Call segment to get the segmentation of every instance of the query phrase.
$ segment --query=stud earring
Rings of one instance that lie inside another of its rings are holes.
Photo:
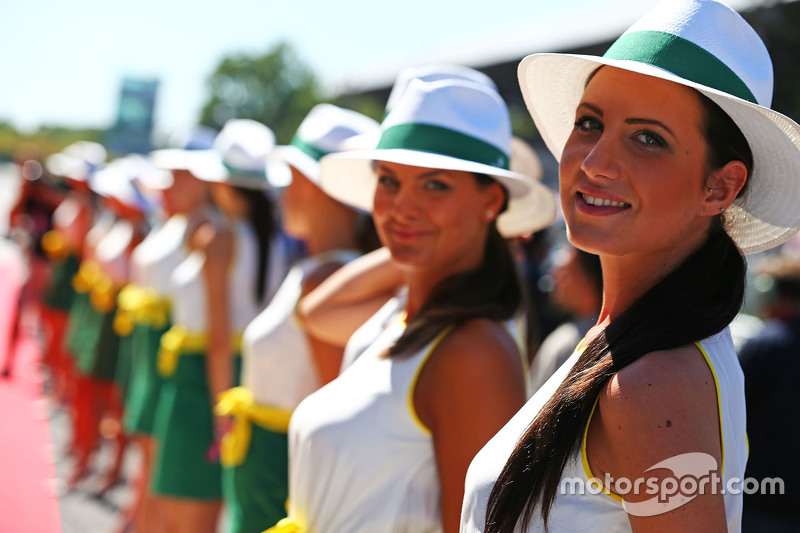
[[[714,189],[712,188],[707,188],[705,189],[709,192],[713,192]]]
[[[494,212],[491,210],[487,210],[486,215],[487,220],[491,221],[492,220],[494,216]]]

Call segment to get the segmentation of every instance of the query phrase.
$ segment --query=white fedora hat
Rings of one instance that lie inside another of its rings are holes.
[[[790,119],[770,109],[773,85],[772,63],[766,48],[752,27],[731,8],[715,0],[668,0],[658,5],[627,30],[609,49],[603,57],[562,54],[534,54],[523,59],[519,66],[519,82],[529,111],[548,148],[558,160],[574,125],[575,110],[582,96],[588,76],[600,66],[607,65],[675,82],[696,89],[720,106],[740,128],[753,152],[754,166],[746,194],[734,202],[726,212],[726,229],[743,253],[756,253],[786,242],[800,225],[800,127]]]
[[[113,198],[125,205],[142,213],[149,213],[154,209],[154,205],[142,192],[135,183],[142,178],[147,179],[145,174],[151,172],[158,172],[146,160],[137,155],[129,155],[114,160],[96,172],[90,184],[91,190],[104,197]]]
[[[46,161],[46,167],[50,173],[77,181],[89,181],[94,173],[104,164],[107,156],[107,151],[101,144],[89,141],[78,141],[67,146],[60,152],[49,156]]]
[[[555,202],[551,191],[531,177],[509,169],[511,156],[511,129],[507,107],[495,90],[483,85],[468,81],[448,79],[432,82],[415,79],[411,81],[400,99],[382,124],[380,141],[374,150],[343,152],[325,157],[322,161],[321,184],[323,189],[336,199],[360,209],[371,211],[377,181],[372,166],[373,161],[386,161],[418,167],[465,171],[489,175],[503,185],[511,200],[524,197],[532,191],[542,210],[535,223],[505,236],[512,236],[535,231],[552,221],[555,215]]]
[[[225,123],[214,141],[212,149],[198,151],[196,157],[192,158],[189,169],[199,179],[210,182],[223,182],[242,187],[256,189],[264,189],[268,187],[267,175],[276,174],[275,179],[284,179],[288,169],[285,165],[271,159],[269,154],[275,149],[275,136],[271,129],[259,122],[248,119],[231,119]]]
[[[319,104],[312,108],[302,122],[289,145],[279,146],[272,152],[273,156],[282,160],[294,167],[315,184],[319,184],[320,169],[319,162],[323,156],[351,148],[347,142],[358,135],[368,139],[379,128],[379,124],[374,120],[358,112],[328,104]],[[288,185],[289,181],[281,182],[268,175],[271,184],[276,187]]]

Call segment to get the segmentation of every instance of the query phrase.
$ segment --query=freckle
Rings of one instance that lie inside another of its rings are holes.
[[[621,430],[621,425],[619,425],[618,428],[618,430]]]
[[[661,428],[661,425],[656,426],[659,428]]]
[[[668,428],[672,426],[672,422],[669,420],[667,420],[666,423],[666,427],[668,427]]]
[[[649,383],[647,384],[649,388],[650,387],[652,386],[652,383]]]

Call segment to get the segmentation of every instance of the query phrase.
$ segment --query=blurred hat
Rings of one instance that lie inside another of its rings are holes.
[[[134,155],[118,158],[96,172],[90,183],[90,188],[101,196],[115,199],[124,205],[143,213],[148,213],[153,210],[154,206],[140,190],[135,183],[150,171],[156,171],[152,167],[147,165],[145,160],[139,156]]]
[[[256,121],[248,119],[232,119],[225,124],[215,140],[212,149],[202,151],[199,157],[195,159],[190,169],[195,176],[205,181],[214,182],[224,182],[243,187],[259,189],[264,189],[269,185],[267,178],[270,174],[277,180],[285,181],[289,170],[285,164],[272,160],[269,155],[275,147],[275,136],[271,129]]]
[[[748,178],[748,191],[725,211],[726,231],[744,253],[754,253],[774,247],[788,240],[800,227],[800,126],[787,117],[770,109],[773,87],[772,63],[765,45],[751,26],[731,8],[715,0],[669,0],[659,4],[635,23],[610,47],[603,57],[568,54],[540,53],[523,58],[518,70],[522,92],[529,111],[548,148],[559,162],[567,139],[574,127],[575,111],[582,97],[588,76],[601,66],[610,66],[674,82],[697,90],[721,107],[737,125],[746,138],[754,158],[753,173]]]
[[[149,183],[150,187],[159,190],[169,189],[173,182],[171,171],[175,170],[189,170],[198,165],[198,161],[205,159],[200,153],[212,149],[217,133],[215,129],[204,126],[199,126],[188,130],[180,130],[172,135],[167,143],[169,147],[155,150],[150,153],[150,161],[156,168],[170,172],[161,175],[162,180]]]
[[[532,192],[530,198],[536,202],[537,217],[526,227],[509,227],[507,236],[529,233],[552,221],[555,215],[555,201],[552,193],[532,177],[510,169],[511,155],[511,128],[507,107],[496,91],[489,87],[469,81],[448,79],[432,82],[413,79],[382,124],[380,140],[374,150],[343,152],[327,156],[322,161],[321,185],[324,190],[338,200],[363,210],[371,211],[377,180],[372,166],[374,161],[386,161],[424,168],[445,169],[485,174],[495,179],[506,189],[509,199],[522,198]],[[509,203],[509,210],[521,208]]]
[[[88,181],[97,169],[103,165],[107,156],[105,148],[97,142],[79,141],[66,147],[60,152],[49,156],[46,161],[46,167],[51,174],[78,181]]]
[[[347,148],[346,141],[356,136],[373,133],[378,130],[379,124],[374,120],[358,112],[328,104],[317,104],[308,114],[300,125],[294,137],[289,145],[277,147],[273,152],[273,156],[284,161],[298,170],[311,181],[317,185],[320,181],[320,170],[319,161],[324,156]],[[276,187],[288,185],[289,181],[281,183],[268,176],[271,184]]]

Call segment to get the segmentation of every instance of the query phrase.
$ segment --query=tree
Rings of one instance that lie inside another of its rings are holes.
[[[249,118],[265,124],[275,132],[278,142],[282,144],[288,143],[302,120],[310,109],[320,101],[315,75],[297,56],[288,44],[280,43],[263,55],[236,54],[223,58],[216,70],[209,78],[208,85],[210,94],[202,112],[200,123],[218,130],[231,118]]]

